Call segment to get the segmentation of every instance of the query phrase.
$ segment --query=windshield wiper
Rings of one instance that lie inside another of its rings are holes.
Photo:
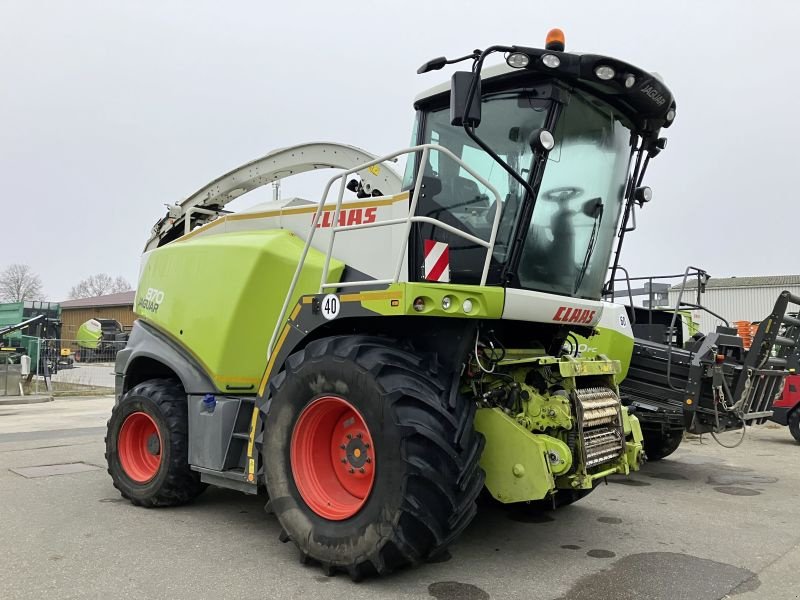
[[[583,213],[594,218],[593,226],[582,265],[575,281],[573,294],[577,294],[587,271],[592,254],[597,241],[599,226],[601,222],[604,209],[603,200],[599,197],[591,200],[584,204]]]

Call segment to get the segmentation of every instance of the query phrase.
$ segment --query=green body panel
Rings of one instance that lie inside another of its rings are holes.
[[[642,436],[638,419],[623,408],[622,415],[626,441],[625,453],[614,462],[606,464],[588,473],[567,474],[574,461],[566,442],[546,434],[531,432],[516,419],[506,414],[500,408],[481,408],[476,412],[475,427],[487,440],[479,463],[486,473],[485,485],[494,498],[503,503],[527,502],[544,499],[559,489],[589,489],[594,486],[596,481],[613,474],[626,474],[639,469],[643,459]]]
[[[97,349],[103,334],[98,322],[97,327],[93,327],[93,321],[89,320],[80,326],[76,334],[76,342],[79,347],[89,349]]]
[[[616,375],[616,380],[618,384],[625,379],[629,368],[635,340],[630,336],[613,329],[600,326],[596,328],[597,333],[588,338],[579,335],[575,335],[580,346],[580,357],[592,358],[602,355],[615,360],[619,363],[619,371]]]
[[[550,366],[555,365],[558,369],[560,376],[567,378],[589,375],[617,375],[621,368],[619,360],[613,360],[603,355],[592,357],[583,357],[575,358],[569,355],[559,358],[546,355],[540,350],[508,349],[506,353],[507,358],[498,361],[499,366],[519,366],[523,365]]]
[[[626,442],[623,453],[610,462],[588,468],[584,467],[578,454],[574,455],[568,444],[568,432],[576,430],[576,418],[569,395],[578,388],[600,386],[615,390],[614,378],[619,372],[619,361],[602,357],[594,358],[555,357],[543,355],[539,352],[512,348],[498,364],[509,368],[503,376],[493,379],[492,374],[487,374],[487,385],[472,393],[481,396],[503,388],[512,378],[519,391],[519,401],[510,408],[484,407],[477,411],[475,426],[487,438],[480,464],[486,473],[486,487],[497,500],[507,503],[540,500],[562,489],[591,489],[597,481],[611,474],[627,474],[632,470],[638,470],[642,460],[642,438],[638,420],[629,414],[626,408],[620,406],[620,415]],[[581,378],[586,378],[587,383],[581,383]],[[540,388],[546,382],[547,389]]]
[[[498,408],[481,408],[476,413],[474,424],[476,429],[486,437],[486,443],[479,463],[486,473],[485,485],[492,495],[501,502],[508,503],[545,498],[555,488],[555,479],[547,458],[549,447],[560,448],[562,456],[569,456],[569,448],[559,440],[543,434],[533,434]],[[563,470],[563,465],[559,465],[559,470]]]
[[[376,313],[388,316],[408,315],[465,318],[498,319],[502,317],[505,295],[505,288],[487,286],[406,282],[393,284],[388,289],[386,294],[379,294],[380,300],[362,300],[362,306]],[[381,298],[399,292],[399,302],[395,306]],[[424,300],[424,309],[420,311],[414,309],[414,302],[418,297]],[[465,300],[473,305],[468,313],[463,310]],[[443,308],[444,297],[450,297],[450,305],[448,309]]]
[[[629,441],[626,445],[627,464],[632,465],[636,465],[633,470],[638,470],[638,466],[643,462],[643,437],[639,420],[636,416],[629,414],[627,408],[622,411],[624,431]]]
[[[549,429],[560,429],[569,430],[573,428],[574,422],[568,396],[564,394],[552,394],[542,395],[534,388],[524,383],[527,370],[520,369],[518,373],[514,373],[514,379],[518,381],[522,391],[527,395],[527,400],[522,401],[523,412],[516,416],[517,421],[527,429],[533,431],[545,431]]]
[[[204,368],[219,389],[224,391],[255,392],[266,367],[267,347],[304,246],[303,241],[285,229],[234,232],[210,236],[200,236],[170,244],[146,254],[144,258],[134,308],[137,315],[167,334],[191,352]],[[301,295],[317,293],[319,287],[325,255],[311,248],[290,305],[290,310]],[[327,281],[335,282],[340,280],[344,265],[332,258]]]

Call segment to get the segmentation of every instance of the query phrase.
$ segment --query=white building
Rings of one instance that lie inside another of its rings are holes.
[[[734,321],[743,321],[758,322],[765,318],[771,311],[779,295],[784,289],[800,297],[800,275],[782,275],[778,276],[712,278],[707,282],[705,293],[701,295],[701,304],[726,319],[733,326]],[[692,311],[693,319],[699,323],[701,332],[713,332],[717,325],[725,324],[705,311]],[[695,303],[697,298],[697,279],[688,282],[682,298],[684,302]],[[669,304],[674,307],[680,292],[680,284],[669,289]],[[800,307],[790,305],[789,312],[796,312]]]

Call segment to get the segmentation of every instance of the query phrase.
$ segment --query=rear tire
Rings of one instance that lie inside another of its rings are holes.
[[[149,507],[181,505],[192,500],[205,490],[206,485],[201,483],[199,474],[191,470],[188,461],[188,408],[186,395],[179,382],[171,379],[153,379],[139,384],[124,394],[113,410],[107,425],[106,456],[108,471],[116,488],[135,505]]]
[[[643,446],[648,461],[658,461],[670,455],[676,451],[680,445],[683,439],[683,430],[670,430],[666,432],[647,429],[642,430],[643,438]]]
[[[270,504],[286,534],[298,547],[304,560],[318,561],[329,575],[341,569],[357,580],[367,575],[384,573],[440,555],[476,515],[476,499],[483,486],[484,474],[477,464],[485,441],[473,426],[475,405],[457,393],[458,374],[442,372],[435,355],[421,356],[393,340],[359,335],[318,339],[287,359],[285,370],[271,381],[271,406],[267,415],[263,453]],[[309,438],[307,423],[313,418],[326,416],[322,408],[333,398],[342,402],[343,417],[330,416],[331,423]],[[298,451],[300,447],[330,452],[328,471],[320,470],[320,478],[308,474],[316,468]],[[342,495],[337,485],[322,480],[332,472],[355,494],[345,510],[337,500]],[[360,422],[364,427],[360,437],[338,439]],[[373,443],[356,452],[350,445],[368,440]],[[351,486],[357,477],[370,478],[369,485]],[[371,460],[367,465],[354,461],[353,456]]]
[[[800,407],[796,407],[790,414],[788,419],[788,423],[789,431],[796,441],[800,442]]]

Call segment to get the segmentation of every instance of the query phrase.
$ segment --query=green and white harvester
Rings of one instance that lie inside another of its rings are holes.
[[[476,499],[484,488],[500,503],[567,505],[587,495],[608,476],[638,470],[643,460],[640,424],[620,402],[615,378],[632,349],[624,309],[600,301],[615,245],[617,254],[634,209],[651,198],[642,181],[647,164],[666,144],[660,133],[676,117],[673,95],[657,76],[613,57],[565,52],[563,34],[553,29],[544,47],[495,46],[452,60],[441,57],[422,65],[420,74],[466,60],[472,67],[415,98],[414,145],[381,158],[342,144],[316,143],[280,149],[214,180],[168,212],[155,226],[145,249],[135,303],[138,320],[116,362],[117,401],[108,425],[106,456],[115,487],[134,504],[153,508],[191,502],[208,484],[268,495],[268,507],[304,559],[321,564],[326,572],[346,571],[355,579],[438,557],[476,516]],[[320,168],[338,168],[318,200],[277,199],[234,214],[224,208],[236,197],[286,177]],[[579,357],[577,335],[592,342],[596,357]],[[392,171],[395,158],[407,157],[404,178]],[[503,64],[482,68],[492,54],[506,55]]]

